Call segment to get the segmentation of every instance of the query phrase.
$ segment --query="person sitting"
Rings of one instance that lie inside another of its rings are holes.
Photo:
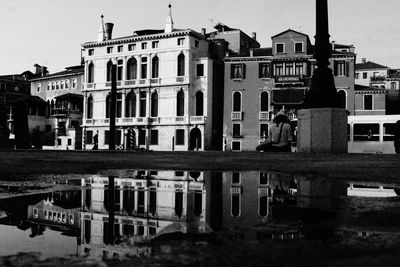
[[[290,121],[287,116],[280,112],[274,119],[272,125],[270,125],[268,133],[268,139],[256,148],[257,151],[263,151],[284,152],[291,152],[291,141],[293,141],[293,137],[290,124]]]

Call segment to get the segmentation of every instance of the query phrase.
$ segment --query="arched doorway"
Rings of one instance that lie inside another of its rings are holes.
[[[196,127],[197,128],[193,128],[190,132],[190,143],[189,150],[198,150],[202,148],[201,133],[200,129]]]

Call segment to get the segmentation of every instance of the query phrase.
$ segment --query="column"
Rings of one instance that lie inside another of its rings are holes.
[[[135,57],[137,61],[137,78],[138,80],[141,79],[141,55],[140,55],[136,57]]]

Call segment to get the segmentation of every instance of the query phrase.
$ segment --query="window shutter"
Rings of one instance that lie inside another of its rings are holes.
[[[244,64],[242,64],[242,79],[245,79],[246,77],[246,65]]]
[[[234,64],[231,64],[231,79],[235,78],[234,77]]]
[[[350,67],[349,69],[350,65],[348,61],[345,61],[345,73],[346,77],[349,77],[349,73]]]

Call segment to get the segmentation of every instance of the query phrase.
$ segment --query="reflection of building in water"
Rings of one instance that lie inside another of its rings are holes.
[[[206,193],[204,179],[209,173],[173,171],[138,171],[131,174],[129,178],[117,178],[95,177],[83,180],[83,185],[87,187],[83,191],[81,221],[81,235],[82,243],[79,250],[81,255],[88,255],[112,258],[128,254],[137,255],[150,253],[145,243],[159,235],[174,232],[193,233],[206,232]],[[112,225],[109,224],[112,217],[114,218]],[[108,181],[115,182],[110,185]]]
[[[48,193],[46,197],[38,203],[33,205],[28,206],[27,212],[28,214],[27,221],[32,224],[32,236],[38,235],[42,234],[45,229],[45,226],[49,226],[56,230],[62,231],[66,233],[80,230],[80,210],[81,190],[75,190],[73,191],[57,191]]]

